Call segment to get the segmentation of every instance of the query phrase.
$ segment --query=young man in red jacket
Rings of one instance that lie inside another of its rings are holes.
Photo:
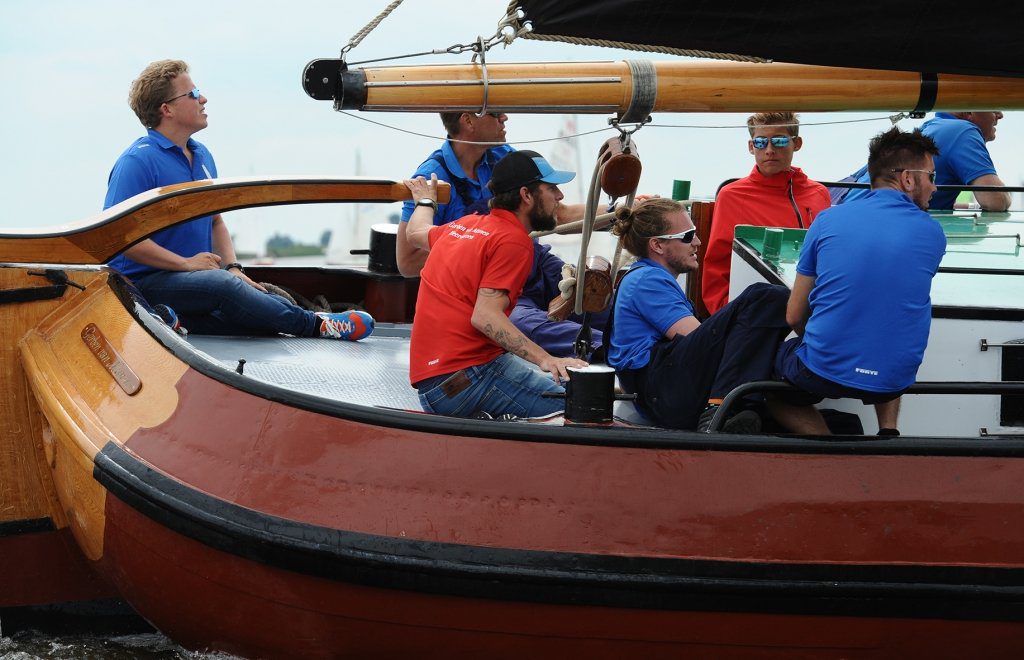
[[[825,187],[807,177],[800,168],[792,166],[793,155],[802,147],[802,138],[798,137],[799,123],[798,116],[790,112],[757,113],[747,119],[750,137],[748,149],[755,159],[755,165],[749,175],[722,188],[716,198],[712,226],[705,255],[702,282],[703,302],[712,315],[728,303],[730,269],[733,237],[736,224],[789,228],[808,228],[818,213],[830,206],[830,197]]]

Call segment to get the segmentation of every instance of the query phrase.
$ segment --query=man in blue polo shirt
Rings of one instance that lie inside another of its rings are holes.
[[[618,208],[613,233],[621,237],[625,247],[639,259],[622,278],[616,295],[608,358],[626,392],[636,393],[638,406],[659,426],[707,432],[725,396],[740,384],[769,378],[778,345],[790,331],[785,318],[787,295],[786,287],[759,283],[751,285],[741,295],[704,321],[697,320],[693,307],[678,282],[679,275],[696,271],[700,239],[695,236],[696,229],[682,204],[668,199],[650,198],[631,208]],[[765,396],[768,411],[780,423],[790,430],[809,414],[800,407]],[[753,410],[742,410],[728,419],[721,430],[732,433],[752,433],[761,429],[761,417]]]
[[[124,251],[108,265],[131,278],[150,304],[160,306],[166,321],[176,315],[181,324],[193,332],[204,334],[264,334],[283,333],[304,337],[323,337],[357,340],[371,333],[375,324],[370,314],[354,311],[336,314],[310,312],[268,291],[247,277],[236,258],[231,237],[220,213],[185,222],[159,232]],[[131,86],[129,104],[148,132],[132,144],[116,161],[109,177],[104,209],[151,189],[184,182],[216,178],[217,170],[211,153],[191,136],[209,124],[205,110],[207,100],[192,83],[185,61],[163,60],[149,64]]]
[[[505,143],[507,114],[492,111],[481,116],[468,112],[446,112],[439,114],[449,138],[421,164],[411,178],[423,177],[427,181],[434,175],[452,185],[452,195],[448,204],[438,204],[434,217],[434,225],[443,225],[473,213],[489,214],[488,202],[493,195],[487,187],[494,165],[505,155],[515,149]],[[550,251],[550,246],[534,241],[534,262],[529,278],[510,318],[513,324],[529,338],[554,355],[564,357],[574,355],[574,343],[583,319],[574,315],[562,322],[547,320],[548,303],[560,294],[558,287],[564,262]],[[407,224],[416,207],[416,200],[404,203],[397,235],[396,260],[401,273],[408,277],[418,276],[426,260],[427,252],[411,245],[406,237]],[[559,202],[555,213],[558,223],[582,219],[585,208],[582,204],[569,205]],[[596,348],[602,344],[602,333],[607,313],[592,316],[592,345]]]
[[[996,139],[996,126],[1004,114],[998,111],[950,113],[940,112],[920,126],[922,134],[932,139],[940,152],[934,159],[936,185],[1004,186],[998,176],[986,144]],[[1004,211],[1010,207],[1011,196],[1008,192],[996,191],[975,191],[974,195],[983,210]],[[935,192],[927,207],[933,209],[953,209],[958,194],[958,190],[944,190]],[[852,180],[862,183],[871,182],[865,166],[852,175]],[[842,201],[851,202],[866,195],[869,190],[857,189],[849,192]]]
[[[857,398],[874,405],[881,435],[897,435],[900,395],[914,382],[927,344],[931,321],[930,287],[947,245],[940,225],[925,212],[935,188],[934,157],[939,153],[935,142],[919,130],[907,134],[895,127],[870,141],[868,168],[872,188],[863,198],[823,211],[809,229],[800,254],[796,276],[787,307],[787,321],[799,336],[784,343],[775,359],[775,375],[789,381],[804,391],[786,398],[792,403],[813,404],[825,398]],[[825,434],[829,432],[820,416],[808,422],[805,432]]]

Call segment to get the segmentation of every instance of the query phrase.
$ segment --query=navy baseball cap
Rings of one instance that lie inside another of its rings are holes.
[[[556,185],[567,183],[575,178],[575,173],[556,170],[538,153],[530,150],[521,150],[508,153],[494,166],[489,184],[491,191],[496,194],[507,192],[540,181]]]

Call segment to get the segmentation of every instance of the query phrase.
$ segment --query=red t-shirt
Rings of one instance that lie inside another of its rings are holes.
[[[421,276],[410,346],[410,382],[414,384],[424,379],[489,362],[503,353],[504,349],[473,327],[470,321],[480,288],[490,288],[508,291],[509,300],[506,315],[511,313],[531,270],[533,259],[533,244],[521,222],[512,212],[494,208],[487,216],[473,215],[431,229],[429,234],[430,252]]]
[[[730,268],[734,230],[737,225],[748,225],[789,228],[798,228],[797,215],[788,193],[790,179],[794,198],[798,207],[803,228],[809,227],[818,213],[831,205],[829,193],[823,185],[809,179],[800,168],[792,167],[791,171],[766,177],[755,166],[749,175],[723,187],[716,197],[712,225],[703,263],[702,288],[703,302],[711,314],[719,310],[728,302]]]

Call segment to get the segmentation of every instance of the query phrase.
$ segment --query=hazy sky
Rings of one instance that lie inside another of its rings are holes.
[[[221,176],[305,174],[356,175],[358,152],[362,174],[399,179],[409,175],[439,141],[408,135],[334,112],[329,103],[310,100],[299,85],[304,65],[314,58],[335,57],[351,36],[379,12],[388,2],[183,0],[173,4],[122,0],[1,0],[0,5],[0,135],[7,150],[0,172],[3,200],[0,227],[50,226],[81,220],[101,209],[110,168],[120,152],[145,131],[126,104],[129,84],[149,61],[176,57],[190,62],[192,78],[207,98],[210,126],[195,137],[212,149]],[[737,127],[724,129],[646,127],[636,137],[644,164],[641,192],[669,194],[673,178],[691,179],[695,196],[711,196],[722,179],[745,175],[752,165],[741,115],[656,115],[654,123]],[[492,34],[508,3],[504,0],[407,0],[348,56],[352,61],[446,47]],[[867,139],[890,125],[885,121],[813,127],[814,122],[880,117],[885,114],[803,114],[805,146],[794,161],[816,179],[841,178],[865,162]],[[266,210],[233,213],[226,217],[240,247],[254,250],[279,227],[300,240],[314,241],[325,227],[338,228],[351,221],[351,211],[336,208],[305,207],[288,213]],[[597,60],[652,57],[645,54],[520,40],[507,49],[499,47],[489,52],[488,61]],[[1018,154],[1024,132],[1024,116],[1010,112],[999,126],[999,139],[990,145],[998,170],[1008,184],[1022,181],[1024,161]],[[510,141],[556,137],[561,116],[513,116],[507,124]],[[365,117],[409,130],[444,136],[436,114],[370,114]],[[612,132],[581,138],[583,178],[588,181],[598,147]],[[606,128],[606,116],[579,116],[580,131]],[[411,63],[467,62],[469,55],[424,57]],[[555,148],[551,142],[528,147],[549,155]],[[570,202],[578,195],[572,183],[565,187]],[[910,128],[921,122],[906,120],[900,126]],[[382,206],[381,217],[398,209]]]

